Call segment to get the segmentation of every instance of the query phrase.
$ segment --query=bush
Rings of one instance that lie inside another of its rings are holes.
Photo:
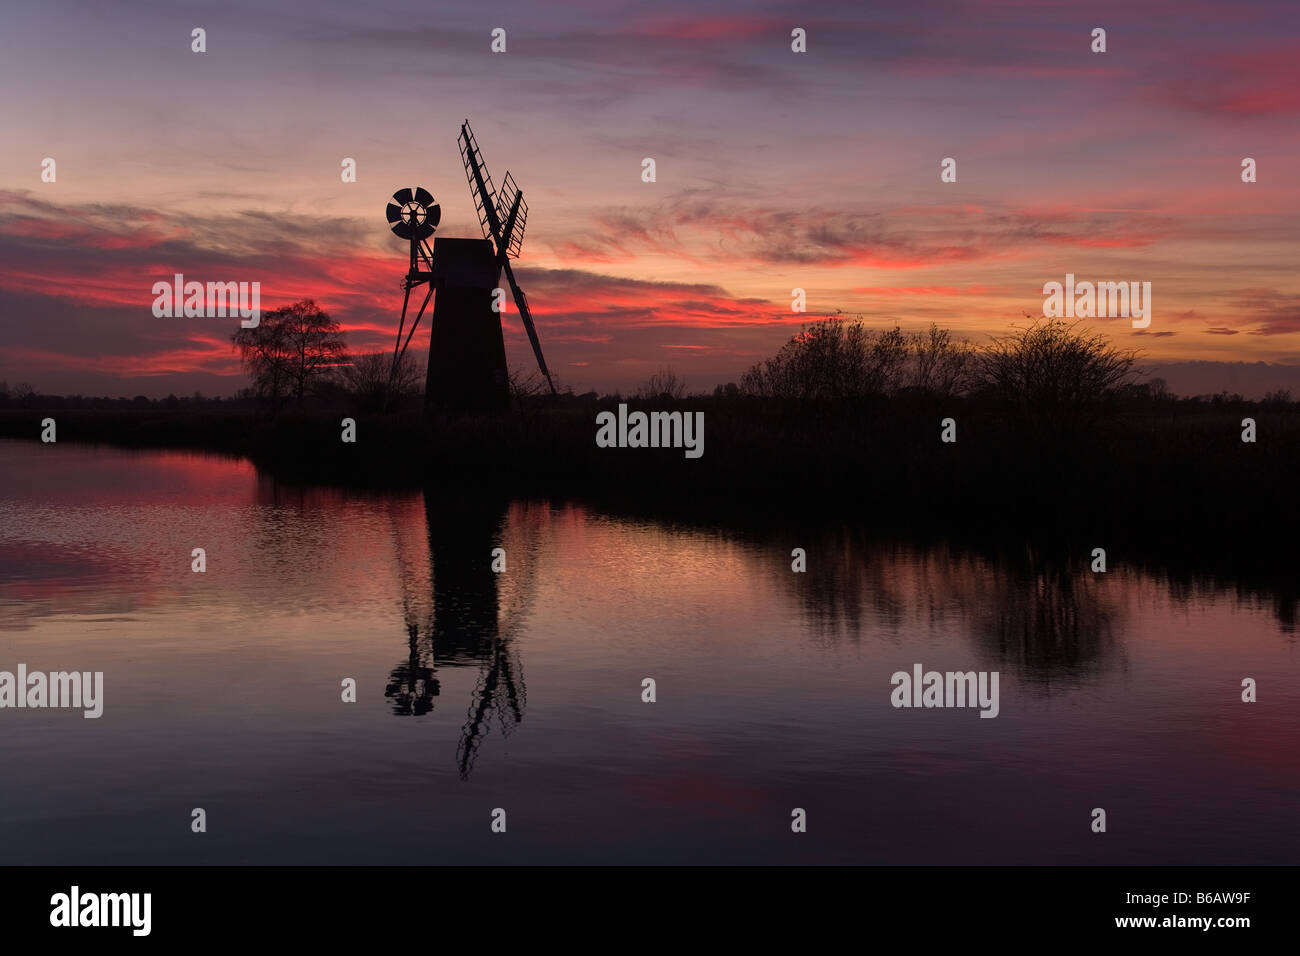
[[[420,370],[412,354],[404,353],[394,370],[392,353],[376,352],[353,356],[350,364],[340,367],[339,376],[343,386],[366,410],[373,411],[385,408],[391,398],[417,394],[422,384],[420,380]]]
[[[650,376],[648,380],[636,390],[635,397],[643,399],[672,400],[679,400],[684,397],[686,384],[684,379],[680,378],[670,366],[664,366]]]
[[[953,340],[949,332],[932,325],[927,332],[906,334],[896,327],[890,330],[870,330],[861,321],[847,322],[837,317],[829,317],[796,333],[776,356],[752,367],[742,378],[739,389],[743,394],[760,397],[805,400],[837,400],[893,395],[904,389],[948,396],[961,394],[967,386],[973,351],[969,343]]]
[[[1068,323],[1059,319],[1042,319],[1003,337],[995,337],[979,354],[974,368],[978,390],[1012,410],[1025,427],[1047,434],[1060,435],[1079,433],[1116,408],[1117,401],[1135,377],[1136,352],[1116,347],[1104,333],[1080,330],[1080,323]]]

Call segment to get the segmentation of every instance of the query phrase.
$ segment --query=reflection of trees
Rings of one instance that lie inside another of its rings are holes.
[[[783,581],[797,589],[806,614],[822,638],[859,640],[864,623],[899,641],[908,628],[957,634],[968,630],[977,643],[1024,674],[1046,678],[1102,663],[1114,645],[1116,628],[1122,612],[1109,595],[1108,582],[1071,554],[1028,549],[986,554],[963,551],[943,542],[906,545],[890,540],[871,540],[861,533],[842,530],[816,542],[805,574],[782,574]]]
[[[477,666],[480,672],[456,755],[460,775],[467,777],[495,717],[504,738],[522,721],[527,696],[515,638],[531,601],[534,585],[536,539],[540,533],[541,509],[495,500],[448,500],[425,494],[422,515],[409,512],[401,519],[394,513],[394,536],[403,591],[402,602],[408,641],[408,658],[393,669],[386,692],[397,715],[420,715],[430,712],[441,687],[436,675],[437,667]],[[506,549],[507,571],[499,574],[492,570],[492,548]],[[422,555],[409,531],[417,518],[426,530]]]
[[[986,598],[972,608],[975,639],[1023,674],[1043,678],[1067,674],[1102,664],[1115,644],[1115,631],[1122,613],[1116,603],[1109,598],[1101,575],[1094,575],[1087,563],[1031,550],[1021,560],[995,565],[984,570]]]
[[[884,545],[867,541],[861,534],[842,529],[822,537],[811,551],[809,565],[806,574],[789,576],[789,582],[799,586],[805,612],[821,635],[845,634],[855,642],[859,639],[864,618],[878,622],[890,631],[895,631],[903,624],[911,598],[891,578],[896,577],[897,567],[895,558]]]
[[[1228,546],[1214,540],[1201,542],[1197,548],[1191,549],[1177,561],[1151,565],[1143,569],[1165,585],[1176,605],[1186,608],[1224,593],[1232,594],[1240,603],[1269,605],[1282,633],[1293,641],[1300,618],[1300,578],[1296,573],[1295,558],[1286,551],[1286,544],[1280,539],[1266,544],[1236,542]],[[1231,573],[1216,570],[1208,572],[1197,568],[1191,562],[1206,555],[1217,556],[1232,569]]]

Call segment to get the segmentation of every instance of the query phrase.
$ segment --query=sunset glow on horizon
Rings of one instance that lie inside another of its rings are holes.
[[[660,365],[673,365],[693,390],[711,389],[775,352],[801,325],[838,311],[882,328],[940,325],[977,342],[1043,312],[1043,284],[1064,279],[1151,282],[1154,322],[1138,331],[1121,318],[1094,321],[1182,392],[1300,387],[1300,177],[1300,38],[1277,27],[1300,16],[1292,3],[1019,4],[926,1],[899,8],[851,3],[773,4],[743,15],[716,4],[507,4],[480,11],[412,11],[403,4],[180,5],[150,12],[60,1],[9,13],[0,42],[6,136],[0,167],[0,380],[30,382],[43,392],[122,395],[230,394],[247,383],[230,342],[234,320],[154,318],[152,284],[178,273],[200,281],[260,281],[264,309],[311,297],[343,324],[354,352],[392,350],[407,254],[381,214],[395,188],[425,185],[443,206],[438,236],[480,235],[455,138],[467,116],[498,185],[510,170],[531,207],[518,270],[551,368],[574,390],[629,391]],[[512,303],[504,321],[511,368],[533,364]],[[1092,28],[1106,28],[1107,52],[1089,50]],[[508,52],[491,53],[490,32],[507,30]],[[192,28],[206,29],[207,53],[190,51]],[[791,52],[790,31],[807,30],[807,53]],[[1258,182],[1241,182],[1243,158],[1258,162]],[[356,158],[357,183],[340,181],[343,159]],[[57,181],[41,182],[42,158],[57,160]],[[940,182],[943,158],[955,158],[957,182]],[[791,311],[792,289],[806,290],[807,313]],[[640,178],[645,157],[656,160],[656,182]]]

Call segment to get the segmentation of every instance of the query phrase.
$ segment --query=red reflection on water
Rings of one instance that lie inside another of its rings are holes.
[[[256,493],[256,471],[251,463],[244,459],[192,452],[147,450],[134,451],[98,446],[0,442],[0,497],[14,497],[56,505],[105,507],[114,505],[155,504],[180,499],[189,505],[253,501]],[[76,441],[61,428],[59,437]]]

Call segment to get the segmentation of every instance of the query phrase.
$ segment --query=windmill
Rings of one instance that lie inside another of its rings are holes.
[[[462,158],[484,234],[483,239],[437,237],[431,248],[428,241],[440,221],[440,207],[424,187],[398,189],[385,213],[395,235],[410,242],[409,269],[403,281],[404,298],[390,374],[390,383],[431,300],[433,304],[425,395],[426,410],[436,408],[457,411],[499,411],[508,405],[509,397],[504,341],[501,327],[499,278],[503,269],[540,368],[553,395],[556,390],[544,359],[526,296],[519,287],[509,261],[519,256],[528,211],[520,189],[508,172],[499,195],[485,167],[468,121],[462,124],[459,140]],[[407,320],[413,291],[423,284],[429,286],[408,330]]]
[[[467,119],[462,125],[458,141],[467,176],[485,238],[494,243],[497,267],[504,271],[521,319],[528,336],[540,370],[545,377],[553,395],[556,391],[544,358],[527,299],[514,276],[509,260],[520,255],[528,209],[520,190],[508,170],[500,192],[496,192],[482,159],[482,155]]]

